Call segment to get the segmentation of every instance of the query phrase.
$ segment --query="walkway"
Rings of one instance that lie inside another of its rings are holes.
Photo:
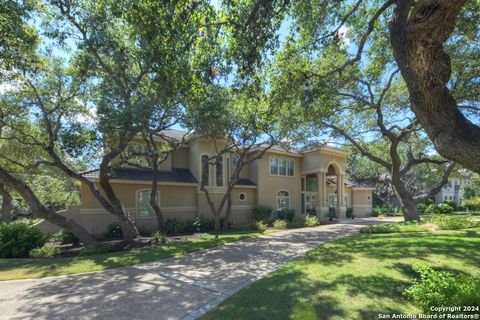
[[[293,230],[247,239],[222,246],[162,260],[133,266],[90,273],[35,279],[6,281],[0,282],[0,319],[64,319],[68,318],[81,319],[195,319],[237,291],[278,268],[291,259],[329,240],[356,232],[365,224],[375,224],[380,222],[373,219],[346,220],[339,224],[329,225]]]

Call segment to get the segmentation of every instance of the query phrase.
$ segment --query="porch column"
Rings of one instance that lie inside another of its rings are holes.
[[[328,212],[328,206],[327,202],[328,202],[326,190],[327,186],[326,181],[326,173],[324,172],[319,172],[321,173],[317,173],[318,185],[318,195],[319,199],[318,203],[320,216],[321,218],[325,218],[327,216]]]
[[[347,217],[346,216],[346,208],[344,205],[344,193],[345,195],[344,186],[344,175],[340,173],[337,177],[337,216],[342,219]]]

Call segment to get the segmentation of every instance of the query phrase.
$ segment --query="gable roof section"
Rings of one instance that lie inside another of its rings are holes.
[[[120,180],[143,181],[151,181],[153,177],[153,174],[151,170],[147,169],[128,167],[113,168],[113,179]],[[189,169],[177,168],[172,168],[172,171],[159,171],[158,176],[158,181],[161,182],[189,183],[199,183],[192,174]],[[90,179],[99,179],[99,169],[92,170],[81,173],[84,177]]]

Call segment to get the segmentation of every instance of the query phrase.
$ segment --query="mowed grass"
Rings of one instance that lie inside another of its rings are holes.
[[[98,255],[88,256],[80,256],[69,258],[27,259],[0,259],[0,280],[6,280],[32,278],[78,273],[95,271],[126,266],[153,261],[184,254],[209,248],[252,237],[261,235],[263,233],[256,231],[230,231],[216,235],[213,233],[207,233],[197,236],[161,245],[147,247]],[[275,230],[267,230],[267,233],[277,231]]]
[[[435,268],[459,273],[480,274],[480,227],[466,230],[423,232],[408,232],[381,234],[360,234],[338,239],[321,246],[290,262],[280,269],[239,292],[205,315],[202,319],[335,319],[379,319],[379,314],[420,313],[420,309],[404,298],[403,292],[417,276],[411,266],[418,263],[430,264]]]

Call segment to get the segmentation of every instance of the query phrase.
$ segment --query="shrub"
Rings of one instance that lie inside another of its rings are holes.
[[[80,241],[72,232],[62,229],[53,234],[52,239],[53,237],[54,241],[58,242],[62,244],[68,244],[79,245]]]
[[[158,244],[165,244],[167,241],[165,234],[158,230],[157,230],[152,233],[152,242]]]
[[[105,235],[106,238],[109,239],[118,239],[123,237],[123,233],[121,227],[119,223],[113,223],[109,225],[108,225],[106,234]]]
[[[428,206],[425,212],[429,214],[437,214],[441,213],[441,211],[439,207],[440,206],[434,205],[436,204],[432,204]]]
[[[320,224],[320,220],[315,216],[307,216],[305,219],[305,226],[308,227],[312,227],[316,226]]]
[[[278,219],[284,219],[288,221],[288,222],[292,222],[294,220],[295,216],[295,210],[293,209],[283,209],[285,210],[278,211],[277,214]]]
[[[85,256],[103,254],[115,251],[115,249],[112,245],[105,243],[95,243],[85,247],[85,248],[80,251],[80,255]]]
[[[480,210],[480,196],[476,196],[469,199],[463,201],[462,205],[466,207],[467,209],[472,210]]]
[[[364,228],[360,229],[361,234],[362,233],[390,233],[399,232],[400,228],[398,224],[386,224],[382,225],[371,226]]]
[[[454,211],[454,207],[450,206],[451,205],[446,203],[442,203],[438,205],[438,208],[441,213],[452,213]]]
[[[452,200],[446,200],[441,203],[444,204],[448,205],[454,209],[455,210],[457,206],[456,207],[456,203]]]
[[[422,308],[425,313],[432,313],[431,306],[468,306],[477,305],[480,300],[480,276],[472,276],[462,275],[456,276],[451,273],[433,270],[430,266],[424,265],[417,265],[413,269],[420,274],[420,279],[414,281],[412,285],[404,291],[404,295],[413,301]]]
[[[33,258],[48,258],[60,255],[61,251],[59,247],[44,245],[42,247],[34,248],[29,251],[29,256]]]
[[[267,228],[267,224],[261,221],[255,221],[252,226],[254,230],[263,231],[265,231]]]
[[[273,226],[274,228],[283,229],[287,228],[287,221],[279,219],[278,219],[273,222]]]
[[[0,258],[9,258],[26,257],[31,249],[41,247],[46,243],[47,238],[37,227],[29,227],[26,223],[16,222],[11,224],[0,224]]]
[[[200,217],[196,217],[193,221],[193,228],[195,231],[196,232],[206,232],[213,231],[215,226],[215,220],[213,219],[206,218]]]
[[[427,209],[427,205],[425,203],[421,203],[417,205],[417,210],[419,214],[421,214],[425,213]]]
[[[298,216],[294,217],[292,221],[288,222],[288,227],[291,228],[300,228],[305,227],[305,225],[306,219],[303,217],[296,217]]]
[[[347,208],[346,211],[346,217],[351,218],[353,217],[353,208]]]
[[[387,211],[386,207],[376,207],[372,209],[372,214],[370,214],[374,217],[377,217],[382,214],[385,214]]]
[[[428,219],[428,221],[438,226],[440,229],[445,230],[453,230],[469,228],[475,227],[479,225],[479,223],[470,219],[471,218],[465,217],[438,216]]]
[[[255,221],[261,221],[266,222],[271,218],[272,212],[272,208],[267,206],[257,206],[252,210],[253,214],[253,217]]]

